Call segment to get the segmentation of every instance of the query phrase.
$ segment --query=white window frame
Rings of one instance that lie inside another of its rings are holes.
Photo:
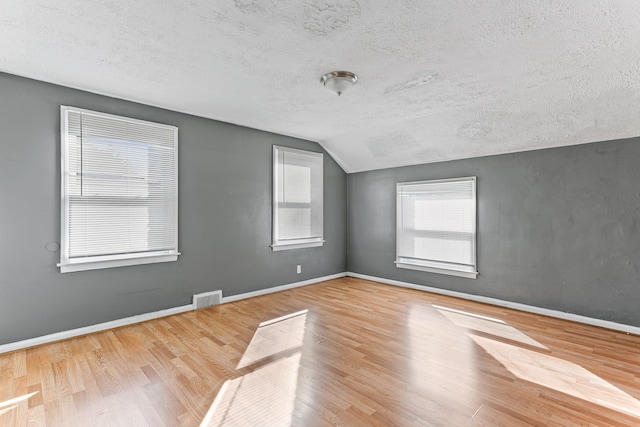
[[[321,181],[320,188],[322,204],[320,207],[322,215],[324,207],[323,187],[324,173],[324,157],[322,153],[315,152],[274,145],[273,148],[273,180],[272,203],[272,243],[271,247],[273,251],[279,251],[323,246],[325,241],[323,237],[323,218],[320,222],[320,236],[311,236],[308,238],[292,239],[288,240],[280,239],[278,233],[279,224],[278,209],[279,181],[280,183],[279,170],[278,165],[280,152],[289,152],[307,155],[321,158],[322,169],[319,172],[321,176],[320,181]]]
[[[477,222],[476,177],[463,177],[457,178],[396,183],[396,267],[401,268],[428,272],[455,276],[474,279],[478,276],[477,265]],[[433,184],[451,182],[468,182],[469,180],[472,184],[473,204],[472,214],[474,219],[472,228],[474,263],[471,267],[466,265],[458,267],[451,263],[429,260],[404,257],[400,256],[400,235],[403,231],[401,222],[402,218],[402,210],[401,189],[408,186],[415,185]]]
[[[178,249],[178,128],[174,126],[145,121],[68,106],[61,106],[61,237],[61,254],[60,261],[57,265],[62,273],[126,266],[176,261],[180,253]],[[75,112],[93,115],[93,116],[109,118],[133,124],[142,124],[146,126],[154,126],[172,130],[174,134],[175,165],[174,169],[175,177],[175,233],[173,237],[175,242],[175,248],[169,250],[129,253],[113,255],[101,255],[71,258],[69,237],[70,223],[69,170],[69,163],[67,143],[68,130],[68,112]]]

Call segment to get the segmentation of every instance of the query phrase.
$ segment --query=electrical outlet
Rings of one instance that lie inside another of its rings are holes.
[[[297,265],[297,270],[296,268],[297,274],[299,274],[301,273],[301,265]]]

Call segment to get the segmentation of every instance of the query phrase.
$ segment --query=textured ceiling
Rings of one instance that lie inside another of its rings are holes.
[[[640,135],[640,2],[636,0],[566,2],[542,0],[431,0],[141,0],[125,2],[101,0],[3,0],[0,10],[0,70],[37,79],[319,142],[348,172],[630,137]],[[320,86],[319,77],[329,71],[345,69],[359,74],[359,82],[340,98]]]

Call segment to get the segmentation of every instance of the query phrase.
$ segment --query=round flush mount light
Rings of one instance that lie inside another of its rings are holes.
[[[358,78],[354,73],[346,71],[333,71],[322,76],[320,81],[326,88],[334,92],[339,96],[344,92],[352,87],[357,82]]]

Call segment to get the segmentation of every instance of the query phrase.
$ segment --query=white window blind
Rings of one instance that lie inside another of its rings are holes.
[[[164,125],[63,106],[61,110],[62,122],[62,202],[61,271],[66,272],[155,262],[176,261],[178,254],[177,240],[178,236],[177,221],[178,198],[177,189],[177,127]]]
[[[274,146],[273,151],[274,184],[273,193],[273,250],[291,249],[323,245],[323,154],[278,146]]]
[[[401,268],[406,268],[475,278],[477,274],[476,261],[476,177],[403,183],[397,183],[397,242],[396,265]]]

